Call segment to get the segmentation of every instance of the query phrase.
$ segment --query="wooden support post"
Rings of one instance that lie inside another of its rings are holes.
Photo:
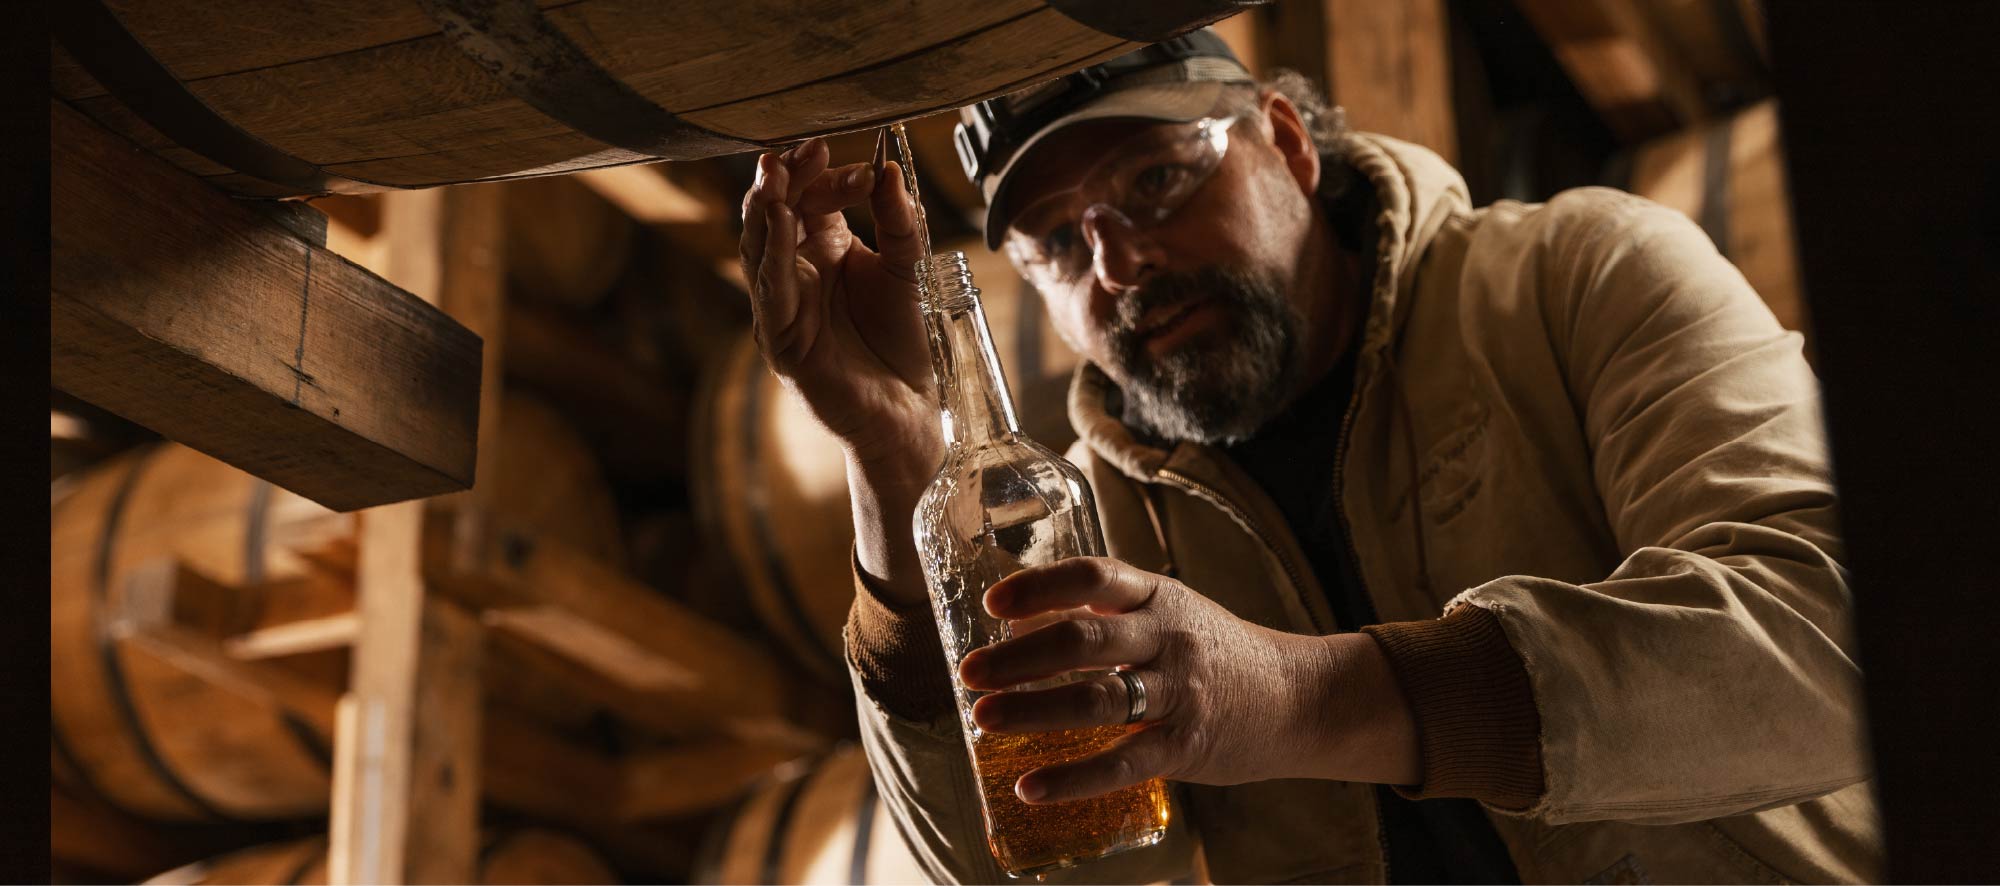
[[[60,102],[52,104],[51,376],[55,386],[329,507],[343,511],[463,489],[473,481],[481,341],[450,317],[299,235],[298,230],[217,191],[108,132]]]
[[[1457,163],[1458,143],[1451,88],[1449,21],[1443,0],[1326,0],[1328,87],[1335,103],[1346,109],[1349,125],[1423,145],[1438,153],[1447,163]]]
[[[349,693],[340,701],[336,738],[329,877],[336,884],[464,883],[476,877],[481,699],[478,677],[483,635],[473,618],[443,601],[427,599],[419,561],[424,504],[415,501],[374,509],[362,515],[358,576],[361,629],[355,643]]]
[[[1629,143],[1651,138],[1703,119],[1706,110],[1701,85],[1692,68],[1670,53],[1637,0],[1518,0],[1520,8],[1569,75],[1573,84],[1619,138]]]
[[[1348,126],[1424,145],[1455,164],[1458,150],[1451,82],[1449,22],[1443,0],[1401,0],[1385,3],[1362,0],[1295,0],[1257,9],[1266,18],[1258,30],[1258,56],[1264,66],[1294,68],[1324,85],[1333,103],[1345,109]]]
[[[426,530],[440,514],[448,535],[477,525],[470,516],[484,511],[466,505],[489,493],[477,482],[465,496],[379,507],[362,515],[356,574],[359,616],[349,693],[340,703],[328,875],[333,883],[461,883],[475,880],[482,767],[482,694],[479,676],[485,640],[477,619],[446,600],[430,595],[421,570]],[[443,308],[494,344],[485,357],[478,428],[482,445],[492,444],[497,430],[501,364],[498,343],[502,311],[499,259],[499,193],[488,186],[388,195],[383,212],[384,235],[396,238],[387,258],[386,275]]]

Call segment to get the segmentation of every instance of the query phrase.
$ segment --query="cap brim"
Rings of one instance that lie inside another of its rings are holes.
[[[1116,119],[1129,119],[1171,123],[1191,122],[1212,114],[1226,87],[1236,84],[1217,81],[1179,81],[1138,86],[1110,93],[1080,109],[1057,119],[1037,132],[1015,151],[997,175],[990,178],[990,191],[986,193],[985,240],[989,249],[997,249],[1002,242],[1009,219],[1008,194],[1014,171],[1036,152],[1036,148],[1053,135],[1082,123]]]

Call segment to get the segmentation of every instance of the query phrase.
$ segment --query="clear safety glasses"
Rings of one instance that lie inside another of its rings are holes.
[[[1090,169],[1076,187],[1043,196],[1013,214],[1007,235],[1007,249],[1028,277],[1038,286],[1069,285],[1091,274],[1104,226],[1121,226],[1135,232],[1144,231],[1168,219],[1197,193],[1219,168],[1228,149],[1228,132],[1238,119],[1232,116],[1150,127],[1108,150],[1105,158]]]

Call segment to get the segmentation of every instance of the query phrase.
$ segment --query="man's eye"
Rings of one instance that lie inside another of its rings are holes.
[[[1147,167],[1140,171],[1133,181],[1133,187],[1136,194],[1145,197],[1158,197],[1168,192],[1179,184],[1184,177],[1185,169],[1176,165],[1160,164]]]

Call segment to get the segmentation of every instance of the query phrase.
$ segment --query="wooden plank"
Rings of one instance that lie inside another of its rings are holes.
[[[1292,68],[1324,86],[1332,103],[1345,109],[1348,126],[1417,143],[1437,152],[1449,162],[1457,162],[1458,142],[1453,100],[1449,23],[1442,0],[1372,3],[1365,0],[1296,0],[1258,8],[1251,13],[1260,17],[1252,34],[1256,58],[1267,68]]]
[[[797,680],[784,675],[771,653],[559,541],[489,521],[484,539],[454,553],[439,535],[432,535],[425,574],[435,587],[483,613],[483,618],[616,681],[650,699],[658,714],[708,726],[717,733],[799,749],[824,745],[824,733],[813,726],[820,702]]]
[[[342,511],[467,488],[473,481],[481,341],[442,313],[222,194],[208,188],[57,104],[52,104],[51,376],[55,386],[327,506]]]
[[[578,180],[617,206],[632,218],[644,223],[712,223],[718,216],[709,205],[670,179],[659,164],[635,164],[626,166],[591,169],[574,174]]]
[[[1654,137],[1702,119],[1706,114],[1701,86],[1692,68],[1670,54],[1637,0],[1520,0],[1518,6],[1543,38],[1580,93],[1623,141],[1632,142]]]
[[[363,513],[357,578],[362,626],[355,644],[349,693],[340,702],[336,738],[329,874],[331,883],[471,882],[476,870],[480,722],[479,661],[482,646],[477,623],[442,601],[428,599],[419,567],[425,503],[408,501]]]
[[[1423,145],[1455,164],[1458,150],[1451,84],[1449,24],[1443,0],[1406,0],[1385,3],[1378,0],[1324,0],[1326,29],[1327,84],[1334,103],[1346,109],[1348,125]]]
[[[482,337],[486,347],[481,372],[478,436],[481,451],[487,453],[477,468],[472,490],[431,501],[429,508],[462,511],[464,520],[477,520],[497,490],[494,472],[501,464],[495,454],[507,444],[500,434],[507,349],[505,332],[507,324],[504,212],[510,195],[503,185],[469,185],[440,190],[435,199],[434,217],[429,207],[393,215],[387,231],[397,249],[390,261],[395,268],[404,256],[427,267],[435,256],[436,284],[412,290]],[[412,194],[402,193],[385,196],[390,205],[410,204]],[[431,225],[428,229],[411,230],[411,225]],[[455,531],[476,532],[476,526]]]
[[[285,656],[341,648],[351,645],[359,633],[360,617],[351,612],[279,624],[230,637],[222,643],[222,648],[230,657],[241,660],[252,660]]]
[[[478,806],[483,774],[481,674],[485,634],[473,616],[430,594],[420,571],[423,537],[433,524],[448,532],[480,509],[465,507],[490,495],[490,481],[463,494],[373,509],[362,516],[356,579],[359,623],[354,643],[349,696],[343,700],[337,744],[330,874],[333,883],[469,883],[477,870]],[[380,235],[391,247],[382,255],[384,274],[484,337],[489,349],[483,366],[477,431],[487,454],[475,477],[490,480],[500,415],[503,292],[500,257],[502,192],[489,185],[390,195],[383,197]]]
[[[231,656],[222,646],[223,600],[235,593],[170,558],[140,565],[128,576],[119,611],[111,614],[110,631],[121,643],[132,644],[213,684],[292,713],[324,735],[333,732],[336,696],[325,688],[286,669]]]

